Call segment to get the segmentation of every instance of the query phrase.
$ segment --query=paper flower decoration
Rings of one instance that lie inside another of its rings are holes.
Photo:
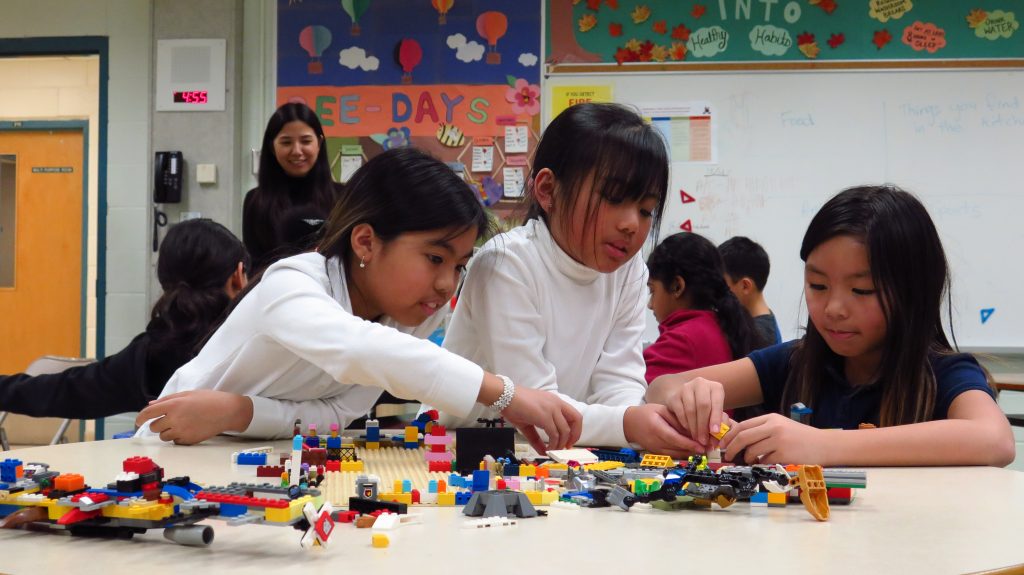
[[[408,147],[410,144],[410,129],[407,127],[391,127],[388,131],[382,145],[383,149],[386,150],[403,147]]]
[[[539,86],[530,83],[524,79],[520,78],[510,82],[510,86],[506,91],[506,99],[512,106],[513,111],[517,114],[527,114],[531,116],[537,115],[540,110],[540,90]]]

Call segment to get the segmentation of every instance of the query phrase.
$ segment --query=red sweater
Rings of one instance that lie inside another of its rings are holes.
[[[732,361],[733,357],[728,342],[719,326],[714,312],[706,310],[681,310],[671,313],[659,326],[660,337],[642,352],[646,363],[646,380],[649,384],[655,378],[664,374],[676,373]]]

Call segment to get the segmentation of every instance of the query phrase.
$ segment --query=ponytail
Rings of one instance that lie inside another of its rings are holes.
[[[240,262],[246,271],[250,264],[249,255],[240,241],[228,230],[221,225],[208,219],[194,219],[172,226],[160,247],[157,269],[158,278],[164,291],[152,310],[150,323],[147,329],[150,339],[148,353],[150,357],[166,354],[188,359],[195,355],[195,345],[205,337],[212,324],[231,303],[225,289],[228,281],[236,271]]]

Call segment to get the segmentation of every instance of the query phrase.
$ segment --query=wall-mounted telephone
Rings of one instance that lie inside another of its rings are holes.
[[[155,153],[154,186],[153,199],[154,203],[177,203],[181,202],[184,169],[183,162],[183,156],[181,151],[159,151]]]

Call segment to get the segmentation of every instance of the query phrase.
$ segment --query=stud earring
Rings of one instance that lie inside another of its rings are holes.
[[[359,268],[365,268],[365,262],[363,257],[361,257],[359,265]]]

